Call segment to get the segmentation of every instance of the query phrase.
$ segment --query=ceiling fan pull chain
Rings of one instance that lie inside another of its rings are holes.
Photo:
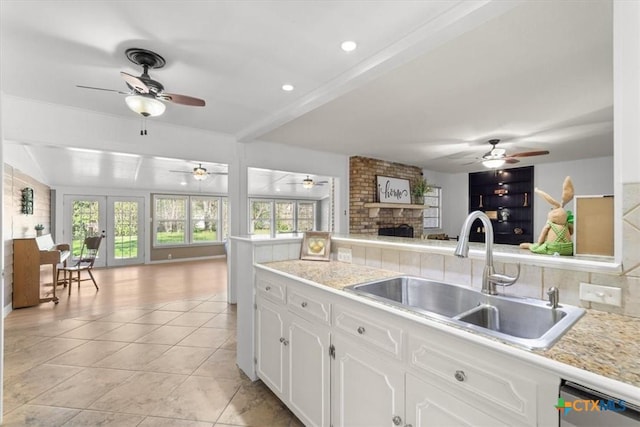
[[[146,118],[144,117],[142,117],[141,122],[141,127],[140,134],[141,136],[145,136],[147,135],[146,124]]]

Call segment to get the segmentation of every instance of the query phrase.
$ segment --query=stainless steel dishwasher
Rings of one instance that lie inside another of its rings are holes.
[[[575,383],[564,381],[560,389],[560,397],[557,407],[560,413],[560,427],[640,427],[640,407]]]

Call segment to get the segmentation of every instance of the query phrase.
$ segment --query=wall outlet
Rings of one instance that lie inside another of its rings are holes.
[[[582,300],[589,301],[620,307],[622,301],[621,292],[621,288],[598,285],[587,283],[580,283],[580,299]]]
[[[344,262],[347,263],[351,263],[352,261],[352,250],[349,248],[338,248],[337,257],[338,261]]]

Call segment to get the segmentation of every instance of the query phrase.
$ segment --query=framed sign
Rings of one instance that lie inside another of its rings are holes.
[[[407,179],[403,179],[381,176],[377,176],[378,199],[380,203],[411,204],[410,181]]]
[[[307,260],[330,261],[330,233],[326,232],[305,232],[301,248],[301,254],[300,259]]]

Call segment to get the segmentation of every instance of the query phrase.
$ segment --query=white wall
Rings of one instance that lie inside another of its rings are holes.
[[[442,188],[442,232],[454,237],[460,235],[460,229],[468,213],[468,175],[465,173],[459,173],[453,174],[430,171],[425,169],[423,172],[425,178],[429,184]]]

